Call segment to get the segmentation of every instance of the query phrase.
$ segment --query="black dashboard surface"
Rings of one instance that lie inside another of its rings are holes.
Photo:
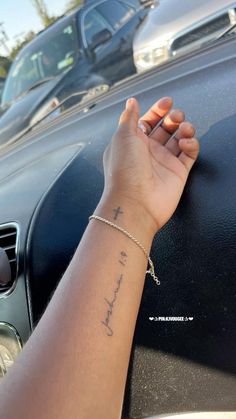
[[[31,322],[37,322],[65,268],[70,260],[101,194],[103,185],[102,154],[114,130],[126,97],[135,95],[139,100],[143,111],[159,97],[169,95],[174,98],[175,105],[186,110],[186,117],[196,125],[201,145],[201,155],[191,174],[179,206],[171,220],[155,237],[151,254],[162,285],[158,288],[147,278],[136,329],[127,383],[123,418],[139,418],[156,414],[187,411],[236,410],[236,359],[236,260],[235,256],[236,230],[236,168],[236,53],[234,41],[227,41],[216,47],[164,67],[159,73],[151,72],[143,77],[134,78],[97,102],[96,106],[86,112],[81,108],[73,109],[56,121],[29,135],[1,157],[0,178],[0,222],[17,221],[21,228],[20,262],[22,266],[21,281],[25,284]],[[6,318],[6,310],[14,322],[14,307],[11,314],[11,298],[16,300],[19,285],[10,297],[0,300],[0,315]],[[155,317],[188,317],[188,322],[154,321]],[[26,327],[17,324],[26,338]]]

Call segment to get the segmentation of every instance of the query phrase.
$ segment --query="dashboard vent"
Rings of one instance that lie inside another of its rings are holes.
[[[10,263],[11,271],[11,279],[10,283],[5,286],[0,286],[0,292],[4,292],[8,290],[12,285],[16,278],[17,270],[17,257],[16,253],[17,243],[17,228],[16,226],[12,224],[11,224],[0,226],[0,247],[4,249],[8,257]]]

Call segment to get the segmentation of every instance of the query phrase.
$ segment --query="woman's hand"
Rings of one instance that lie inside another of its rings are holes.
[[[151,220],[154,234],[168,221],[177,207],[190,171],[197,157],[199,150],[199,142],[194,138],[195,128],[189,122],[184,122],[184,113],[180,110],[174,110],[170,112],[172,105],[172,98],[164,97],[154,104],[139,121],[139,107],[136,99],[132,98],[127,101],[126,108],[120,118],[119,126],[104,154],[105,187],[103,196],[118,196],[126,199],[130,202],[134,203],[137,208],[142,208]],[[169,111],[162,124],[154,133],[148,136],[158,121]],[[138,121],[146,128],[146,135],[138,126]],[[171,135],[178,128],[175,138],[170,139]]]

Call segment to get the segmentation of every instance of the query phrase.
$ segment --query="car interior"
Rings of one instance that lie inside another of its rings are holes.
[[[117,84],[107,93],[80,105],[76,105],[51,121],[40,124],[23,137],[0,148],[0,247],[7,253],[7,260],[0,252],[0,376],[4,376],[37,324],[71,259],[102,193],[104,183],[102,159],[104,151],[115,129],[126,99],[133,96],[138,99],[142,114],[161,96],[173,96],[174,106],[186,110],[186,116],[196,127],[201,149],[199,158],[190,175],[179,205],[171,219],[155,236],[150,254],[162,285],[157,288],[151,279],[146,279],[134,337],[127,379],[122,419],[158,418],[199,419],[236,419],[236,257],[236,220],[235,216],[236,200],[236,103],[236,58],[235,39],[223,39],[218,43],[189,53],[146,73]],[[171,321],[175,317],[180,321]]]

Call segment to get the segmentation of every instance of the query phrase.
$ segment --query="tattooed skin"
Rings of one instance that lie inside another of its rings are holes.
[[[113,219],[116,220],[120,214],[123,214],[123,211],[121,211],[121,207],[117,207],[119,208],[113,209],[114,215]]]
[[[111,336],[113,335],[113,331],[111,327],[110,326],[110,322],[112,314],[113,314],[114,304],[117,298],[117,295],[119,291],[121,283],[123,279],[123,276],[122,273],[116,283],[117,285],[114,291],[113,295],[113,299],[110,301],[106,298],[104,299],[108,306],[108,311],[107,309],[105,320],[101,321],[101,322],[105,327],[107,332],[107,336]]]
[[[124,267],[126,264],[127,259],[127,255],[123,250],[121,253],[120,251],[120,256],[119,263],[123,265]]]

